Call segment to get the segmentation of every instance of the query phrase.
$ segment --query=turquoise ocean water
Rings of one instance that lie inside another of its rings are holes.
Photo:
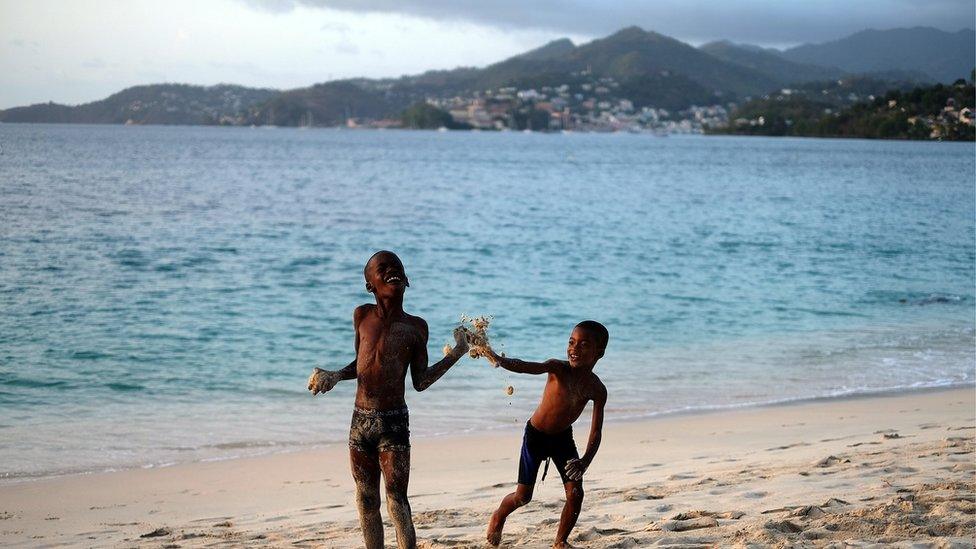
[[[344,443],[352,405],[354,381],[314,399],[304,389],[311,367],[339,368],[353,359],[352,309],[370,298],[363,288],[362,263],[378,248],[400,253],[411,281],[405,309],[426,319],[431,327],[430,355],[437,358],[460,314],[493,314],[492,336],[507,354],[535,360],[562,356],[574,322],[591,317],[608,325],[611,345],[597,369],[610,390],[609,421],[686,410],[717,408],[921,387],[974,383],[974,225],[976,205],[973,144],[623,135],[403,132],[224,128],[0,125],[0,477],[10,479],[215,459]],[[415,437],[519,427],[534,407],[543,379],[500,372],[467,357],[427,392],[407,394]]]

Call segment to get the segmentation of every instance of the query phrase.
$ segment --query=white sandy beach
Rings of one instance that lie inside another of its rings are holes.
[[[976,422],[973,388],[963,388],[698,414],[607,424],[602,448],[586,478],[586,497],[579,523],[570,540],[580,547],[845,546],[973,547],[976,522],[974,441]],[[0,545],[39,547],[70,546],[212,547],[216,546],[361,547],[346,449],[335,447],[315,451],[150,469],[46,479],[0,486]],[[486,523],[498,500],[513,487],[521,434],[514,430],[484,435],[414,440],[410,494],[421,547],[482,547]],[[546,548],[552,541],[563,494],[555,473],[536,489],[536,500],[510,517],[501,546]],[[577,443],[585,442],[586,424],[577,426]],[[394,544],[392,529],[387,526],[387,546]]]

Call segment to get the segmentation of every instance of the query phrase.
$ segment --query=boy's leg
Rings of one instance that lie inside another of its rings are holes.
[[[380,475],[380,467],[376,455],[351,448],[350,453],[352,472],[356,487],[356,500],[366,549],[383,549],[383,527],[380,512],[379,485]]]
[[[576,523],[580,512],[584,494],[582,481],[569,481],[564,483],[566,498],[566,502],[562,511],[558,528],[555,540],[554,547],[566,547],[568,536]]]
[[[502,532],[507,516],[515,510],[531,501],[539,467],[546,456],[544,441],[540,439],[538,433],[527,422],[520,454],[518,477],[516,491],[504,497],[499,507],[491,517],[487,533],[487,541],[492,545],[499,545],[501,538]]]
[[[488,529],[487,538],[488,542],[492,545],[499,545],[506,518],[515,510],[531,501],[534,489],[534,485],[521,483],[517,485],[516,491],[505,496],[498,508],[491,517]]]
[[[400,549],[414,549],[416,545],[416,537],[409,502],[407,496],[410,466],[410,451],[409,447],[402,449],[381,451],[379,455],[386,488],[387,504],[390,518],[395,528],[397,544]]]

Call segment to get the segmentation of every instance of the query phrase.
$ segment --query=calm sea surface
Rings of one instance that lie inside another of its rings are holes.
[[[597,369],[610,390],[609,421],[681,410],[735,406],[895,389],[974,383],[974,188],[974,147],[968,144],[706,137],[660,138],[636,135],[564,135],[112,126],[0,125],[0,477],[8,479],[239,456],[343,442],[356,386],[350,381],[315,399],[304,388],[312,366],[339,368],[353,359],[352,310],[370,299],[361,280],[364,261],[377,249],[390,248],[402,256],[411,282],[404,306],[430,323],[430,356],[438,357],[461,313],[494,315],[491,334],[508,355],[531,359],[562,357],[571,327],[591,317],[609,326],[611,345]],[[466,357],[429,391],[407,393],[414,436],[519,427],[536,403],[544,379],[507,373]]]

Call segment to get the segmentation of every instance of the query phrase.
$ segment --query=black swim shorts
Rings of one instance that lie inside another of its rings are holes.
[[[518,483],[531,485],[535,483],[538,471],[544,460],[551,459],[561,477],[564,484],[570,481],[566,474],[566,463],[571,459],[578,459],[579,455],[572,434],[572,426],[557,434],[548,434],[540,431],[527,422],[524,435],[519,464]]]
[[[349,448],[363,452],[374,454],[383,451],[409,450],[410,446],[409,437],[409,416],[407,408],[380,411],[363,409],[356,407],[353,412],[349,436]]]

